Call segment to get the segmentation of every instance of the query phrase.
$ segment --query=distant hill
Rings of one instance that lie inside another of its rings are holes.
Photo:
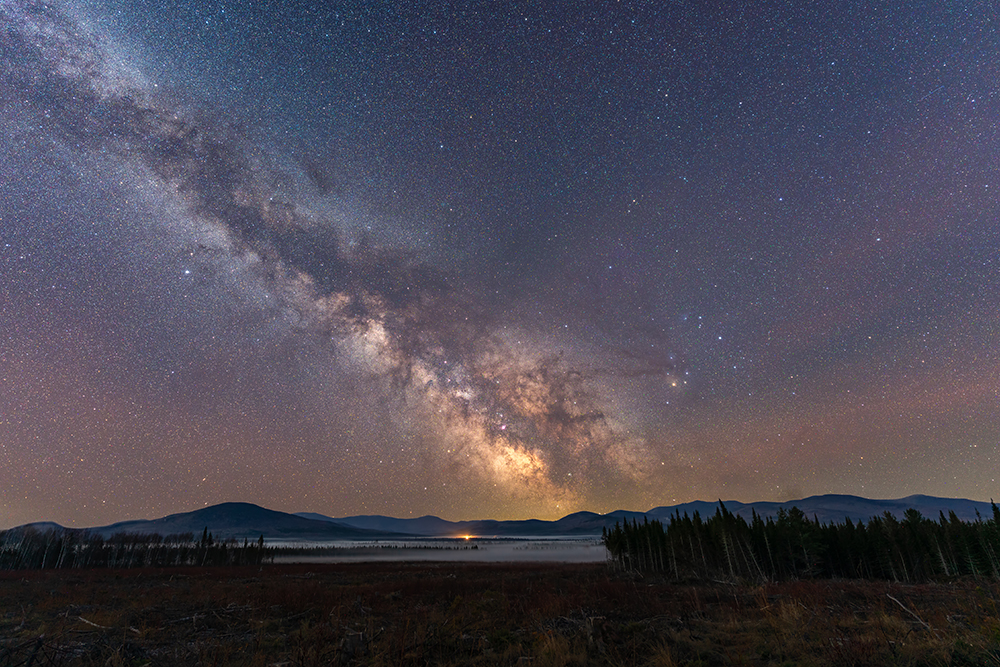
[[[188,512],[174,514],[154,520],[133,520],[84,529],[88,532],[108,537],[116,533],[167,534],[194,533],[195,539],[199,538],[206,527],[216,539],[256,539],[262,534],[266,539],[333,540],[354,539],[359,540],[382,539],[399,536],[327,521],[318,521],[268,509],[250,503],[228,502]],[[47,522],[28,525],[38,530],[61,529],[58,525]]]
[[[952,510],[962,521],[975,521],[977,511],[985,518],[992,516],[991,503],[961,499],[941,498],[923,495],[913,495],[899,499],[876,500],[850,495],[826,494],[782,502],[765,502],[741,503],[737,501],[725,501],[726,508],[735,514],[749,519],[754,511],[763,518],[775,517],[779,509],[800,508],[809,519],[817,518],[821,523],[835,522],[840,523],[849,518],[853,521],[864,521],[887,512],[898,518],[902,518],[904,512],[909,508],[917,509],[924,517],[937,521],[941,512],[947,517]],[[675,506],[655,508],[646,513],[651,518],[665,519],[679,510],[681,515],[698,511],[703,515],[714,513],[718,504],[696,501]]]
[[[388,531],[426,537],[456,537],[469,535],[486,537],[493,536],[516,536],[533,537],[571,534],[575,531],[563,529],[555,522],[534,519],[515,521],[479,520],[451,522],[431,515],[413,519],[401,519],[379,515],[368,515],[334,518],[314,513],[297,513],[298,516],[365,529]],[[590,534],[593,530],[583,530],[582,534]]]
[[[672,506],[658,507],[644,512],[619,510],[605,514],[578,512],[555,521],[529,520],[511,521],[481,520],[452,522],[433,516],[405,519],[376,515],[366,515],[334,518],[314,513],[291,514],[267,509],[250,503],[231,502],[151,520],[132,520],[82,530],[108,537],[121,532],[172,534],[193,533],[197,539],[206,527],[216,539],[256,539],[262,534],[266,540],[280,539],[311,541],[400,539],[418,537],[453,537],[469,535],[488,537],[594,536],[622,521],[653,519],[668,521],[671,516],[698,513],[707,518],[716,512],[719,502],[696,501]],[[730,512],[749,519],[754,511],[763,518],[775,517],[780,509],[800,508],[809,519],[817,518],[821,522],[866,521],[887,512],[899,518],[909,508],[917,509],[926,517],[936,521],[942,512],[946,516],[953,511],[962,521],[975,521],[977,510],[984,519],[992,516],[991,503],[961,499],[953,499],[914,495],[899,499],[877,500],[848,495],[827,494],[783,502],[754,502],[724,501]],[[43,532],[69,530],[51,522],[38,522],[27,526]]]
[[[41,522],[35,522],[24,526],[20,526],[13,530],[20,529],[29,527],[42,533],[50,531],[63,532],[61,531],[74,530],[65,527],[57,523],[49,521],[43,521]]]
[[[519,537],[599,535],[604,527],[612,527],[618,522],[635,520],[642,521],[644,517],[666,521],[676,513],[693,516],[696,512],[705,517],[713,515],[718,508],[718,502],[695,501],[678,505],[658,507],[644,512],[619,510],[604,515],[591,512],[578,512],[554,521],[499,521],[491,520],[451,522],[434,516],[425,516],[414,519],[401,519],[377,515],[368,515],[333,518],[314,513],[299,513],[298,516],[372,530],[382,530],[415,535],[444,537],[466,535]],[[985,518],[992,516],[991,504],[987,502],[914,495],[899,499],[878,500],[849,495],[827,494],[783,502],[754,502],[724,501],[727,510],[749,520],[754,511],[763,518],[776,518],[779,509],[800,508],[809,519],[817,518],[821,523],[842,522],[848,517],[853,521],[865,521],[888,512],[900,519],[908,508],[915,508],[928,518],[936,521],[942,511],[946,516],[953,511],[962,521],[975,521],[977,511]]]

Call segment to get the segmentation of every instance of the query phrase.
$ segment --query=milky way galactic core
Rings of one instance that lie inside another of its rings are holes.
[[[42,2],[0,1],[0,528],[42,519],[80,526],[166,514],[238,499],[285,511],[463,518],[556,518],[577,510],[645,509],[697,499],[786,499],[831,492],[887,498],[915,494],[994,498],[1000,441],[1000,169],[1000,15],[991,2],[909,3],[886,9],[858,3],[600,3],[576,8],[522,3],[266,3]]]

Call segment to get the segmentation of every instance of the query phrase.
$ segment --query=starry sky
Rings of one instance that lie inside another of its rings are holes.
[[[557,518],[577,510],[647,509],[696,499],[785,500],[828,492],[883,498],[917,494],[1000,499],[1000,15],[994,1],[765,0],[761,2],[313,1],[0,0],[0,528],[43,519],[82,527],[161,515],[238,499],[285,511],[469,518]]]

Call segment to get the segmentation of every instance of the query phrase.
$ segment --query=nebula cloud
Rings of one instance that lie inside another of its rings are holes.
[[[514,343],[498,329],[474,276],[452,274],[422,261],[415,253],[381,244],[368,237],[353,239],[335,223],[276,191],[271,184],[280,178],[304,176],[315,182],[316,164],[301,174],[279,174],[261,158],[252,139],[212,125],[173,105],[138,73],[128,71],[110,55],[114,51],[57,6],[38,2],[17,2],[4,5],[3,71],[5,106],[26,114],[74,152],[107,155],[154,179],[157,187],[215,234],[197,247],[204,261],[213,262],[221,252],[243,267],[241,280],[252,281],[277,299],[280,308],[294,313],[292,329],[329,339],[329,363],[377,379],[395,398],[386,413],[432,444],[432,457],[453,476],[496,486],[503,497],[570,508],[582,506],[590,487],[610,473],[628,479],[642,479],[648,452],[642,439],[627,436],[602,402],[593,370],[582,369],[564,355]],[[318,184],[319,195],[331,190]]]
[[[464,10],[378,2],[357,10],[327,3],[158,3],[151,0],[0,0],[0,488],[9,523],[49,519],[93,525],[231,500],[333,515],[434,513],[453,518],[557,518],[575,510],[641,509],[694,499],[787,499],[788,494],[848,493],[891,498],[917,493],[987,499],[995,494],[999,227],[996,26],[970,3],[865,16],[843,0],[811,5],[782,0],[765,13],[680,3],[619,3],[583,8],[545,4],[510,9],[472,0]]]

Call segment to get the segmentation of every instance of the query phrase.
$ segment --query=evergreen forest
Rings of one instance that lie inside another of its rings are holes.
[[[1000,510],[992,503],[992,517],[985,520],[977,514],[976,521],[962,521],[951,511],[947,517],[942,512],[936,521],[923,517],[917,509],[908,509],[901,520],[888,512],[865,521],[821,524],[817,519],[809,520],[799,508],[779,509],[776,518],[763,519],[754,512],[750,521],[727,510],[721,500],[715,514],[707,519],[675,513],[666,525],[657,520],[619,523],[602,533],[611,565],[626,571],[663,573],[678,580],[715,579],[755,581],[759,582],[809,578],[873,579],[900,582],[920,582],[964,576],[1000,578]]]
[[[264,545],[263,534],[255,543],[244,539],[242,545],[234,539],[216,541],[206,527],[198,541],[192,533],[162,536],[158,534],[118,533],[107,538],[83,531],[65,530],[40,531],[30,527],[0,531],[0,570],[13,570],[101,568],[256,565],[273,558],[272,549]]]

